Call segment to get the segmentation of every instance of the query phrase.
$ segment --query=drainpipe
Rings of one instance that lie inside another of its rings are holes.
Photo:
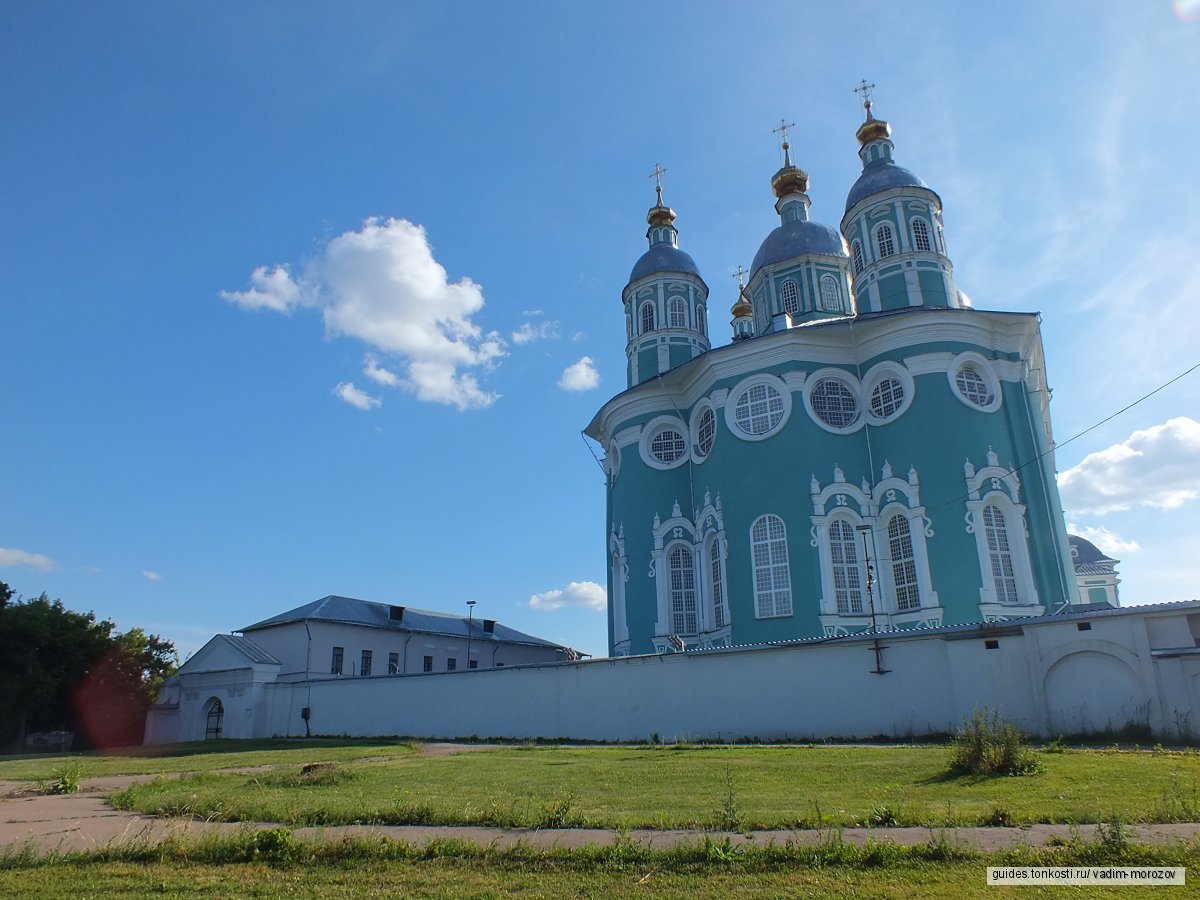
[[[406,639],[403,650],[401,674],[407,674],[407,650],[408,644],[414,633],[410,630]]]

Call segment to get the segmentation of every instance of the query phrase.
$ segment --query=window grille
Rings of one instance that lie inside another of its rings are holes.
[[[691,635],[696,633],[696,614],[695,575],[692,552],[687,547],[677,546],[669,555],[670,598],[672,617],[672,633],[679,635]]]
[[[871,412],[880,419],[887,419],[896,413],[902,405],[905,397],[904,386],[899,379],[892,377],[884,377],[873,387],[870,400]]]
[[[882,258],[894,255],[895,249],[893,233],[890,225],[884,224],[877,229],[876,236],[879,257]]]
[[[898,610],[903,611],[917,609],[921,606],[914,554],[909,520],[900,514],[896,514],[888,522],[887,530],[893,580]]]
[[[340,647],[333,647],[332,651],[331,668],[331,674],[339,675],[343,672],[344,648]]]
[[[456,671],[457,667],[457,662],[456,658],[448,658],[446,667],[447,671]]]
[[[841,309],[840,295],[836,281],[832,275],[823,275],[820,282],[822,308],[826,311],[837,311]]]
[[[756,383],[747,388],[737,399],[734,410],[735,423],[740,430],[749,435],[760,435],[768,433],[778,426],[784,415],[784,405],[782,396],[773,386],[763,383]]]
[[[756,520],[751,529],[751,542],[756,610],[756,616],[760,618],[792,615],[792,604],[788,556],[785,527],[782,519],[774,515],[765,515]]]
[[[855,274],[861,273],[864,267],[864,261],[862,247],[859,241],[855,240],[852,246],[853,262]]]
[[[713,624],[715,628],[722,628],[725,624],[725,618],[721,571],[720,547],[718,538],[713,534],[708,543],[708,549],[710,561],[711,593],[713,604]]]
[[[669,305],[669,325],[673,328],[685,328],[687,325],[686,306],[683,299],[677,297],[670,300]]]
[[[783,282],[780,287],[780,296],[783,310],[793,317],[798,316],[800,312],[800,308],[798,292],[798,286],[794,280],[788,279]]]
[[[702,306],[698,306],[696,310],[697,322],[697,326],[698,330],[701,334],[706,336],[707,332],[706,315],[705,308]]]
[[[388,674],[398,674],[400,666],[400,654],[397,652],[390,652],[388,658]]]
[[[839,615],[860,615],[864,612],[862,582],[854,531],[848,522],[842,519],[837,519],[829,527],[830,550],[833,572],[837,610]]]
[[[974,365],[968,364],[961,367],[957,372],[955,378],[956,384],[961,394],[971,403],[980,407],[986,407],[992,404],[994,398],[991,390],[986,380]]]
[[[914,246],[917,251],[930,252],[931,248],[929,230],[924,220],[917,218],[912,220],[912,226]]]
[[[371,674],[373,655],[373,651],[369,650],[362,650],[360,660],[360,676],[367,676]]]
[[[650,444],[651,455],[660,462],[667,464],[674,462],[684,455],[687,446],[682,434],[673,428],[664,428],[653,437]]]
[[[433,671],[433,656],[427,655],[423,657],[423,672],[429,673]]]
[[[820,421],[833,428],[847,428],[858,419],[859,413],[858,402],[854,393],[842,382],[835,378],[823,378],[814,385],[809,396],[810,404],[814,414]]]
[[[997,601],[1003,603],[1018,603],[1019,600],[1011,550],[1007,533],[1007,526],[1004,514],[996,505],[988,503],[982,509],[992,577]]]
[[[219,698],[214,697],[209,702],[206,714],[206,724],[205,739],[217,739],[221,737],[223,726],[223,705]]]

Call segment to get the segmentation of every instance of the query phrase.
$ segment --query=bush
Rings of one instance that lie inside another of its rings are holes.
[[[965,719],[953,742],[949,768],[952,774],[991,776],[1036,774],[1042,766],[1025,745],[1024,737],[1014,724],[1003,719],[994,710],[990,713],[976,709],[970,718]]]

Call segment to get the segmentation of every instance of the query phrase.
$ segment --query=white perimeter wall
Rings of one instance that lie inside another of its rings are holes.
[[[554,738],[607,741],[759,738],[763,740],[916,735],[952,731],[977,707],[995,709],[1030,733],[1048,736],[1145,724],[1161,735],[1200,734],[1200,655],[1193,632],[1200,633],[1200,604],[1182,604],[1170,611],[1143,612],[1130,608],[1092,617],[1007,623],[992,630],[882,637],[884,674],[874,674],[875,657],[870,639],[774,648],[607,659],[567,664],[434,674],[257,684],[243,674],[200,673],[183,679],[177,732],[183,740],[194,735],[204,702],[229,688],[237,692],[224,729],[228,737],[304,736],[301,708],[309,707],[312,734],[368,736]]]

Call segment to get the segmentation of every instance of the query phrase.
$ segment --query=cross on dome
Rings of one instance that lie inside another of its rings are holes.
[[[657,204],[661,206],[661,186],[662,176],[667,173],[667,169],[656,163],[653,172],[648,176],[655,181],[655,186],[657,200]]]
[[[858,94],[862,97],[868,120],[872,118],[871,110],[873,102],[872,97],[872,92],[876,85],[868,82],[864,78],[851,92]]]

